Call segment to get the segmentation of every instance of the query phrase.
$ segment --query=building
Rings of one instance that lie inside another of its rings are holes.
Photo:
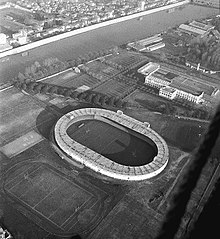
[[[204,35],[208,32],[205,30],[200,29],[189,25],[183,24],[182,23],[179,27],[180,31],[190,34],[197,35],[195,36],[199,35],[203,36]]]
[[[5,34],[4,33],[0,33],[0,45],[3,45],[7,43],[7,38]]]
[[[134,42],[128,43],[128,47],[130,47],[138,51],[142,51],[146,50],[146,47],[154,43],[157,43],[162,41],[163,39],[163,38],[159,36],[159,34],[158,34],[156,35],[155,35],[151,37],[147,38]]]
[[[193,2],[194,3],[202,5],[210,6],[220,8],[220,1],[218,0],[192,0]]]
[[[144,11],[145,9],[145,1],[140,1],[138,4],[138,8],[140,11]]]
[[[200,65],[202,64],[198,63],[198,64],[192,62],[186,61],[185,65],[191,68],[192,69],[197,69],[195,70],[200,71],[204,73],[211,74],[215,74],[217,71],[210,70]]]
[[[167,86],[171,84],[171,81],[167,80],[164,80],[160,78],[150,75],[150,76],[145,77],[145,84],[146,84],[155,88],[159,89],[165,86]]]
[[[144,75],[148,76],[152,74],[157,71],[160,67],[160,65],[156,63],[150,62],[140,68],[138,69],[138,73],[140,73]]]
[[[149,63],[145,65],[138,69],[138,73],[140,73],[146,76],[145,79],[145,84],[146,84],[152,87],[159,89],[159,95],[163,97],[165,97],[171,100],[172,100],[177,97],[193,102],[197,104],[203,101],[203,96],[206,89],[199,86],[193,84],[189,84],[190,82],[185,78],[177,75],[171,72],[168,72],[166,68],[165,69],[161,69],[159,64],[151,62],[149,62]],[[189,83],[183,83],[187,81]],[[204,89],[202,90],[199,89]]]
[[[197,28],[201,29],[205,31],[207,31],[211,30],[215,28],[214,26],[205,24],[197,21],[192,21],[189,25],[194,27]]]
[[[163,40],[163,38],[158,35],[156,35],[145,39],[139,40],[138,43],[144,45],[144,46],[149,45],[153,43],[159,42]]]
[[[171,100],[172,100],[176,97],[177,93],[177,90],[168,86],[166,87],[164,87],[160,88],[159,93],[160,96],[167,98]]]
[[[152,51],[158,50],[159,49],[165,47],[165,43],[161,42],[154,44],[146,47],[146,50],[151,52]]]

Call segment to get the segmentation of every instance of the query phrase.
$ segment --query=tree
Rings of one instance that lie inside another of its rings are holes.
[[[73,90],[69,89],[65,91],[64,94],[65,97],[70,97],[72,93],[72,91]]]
[[[123,103],[120,99],[116,99],[115,102],[115,106],[118,107],[122,107]]]
[[[86,92],[83,92],[79,94],[77,98],[80,100],[84,100],[86,98],[87,94]]]
[[[18,75],[18,79],[23,82],[26,78],[27,77],[23,76],[25,75],[19,72]]]
[[[71,94],[71,98],[76,99],[74,98],[78,98],[78,96],[80,93],[76,91],[73,91]]]
[[[26,90],[27,90],[27,84],[26,83],[22,83],[21,85],[21,89]]]
[[[93,102],[94,104],[98,104],[101,97],[101,95],[100,94],[96,94],[94,98],[93,97]]]
[[[47,91],[51,94],[56,94],[58,90],[58,87],[57,86],[53,86]]]
[[[94,96],[94,94],[91,94],[91,93],[87,95],[85,99],[87,101],[85,102],[91,103]]]
[[[34,82],[31,82],[27,84],[27,86],[28,90],[33,91],[34,87],[38,84]]]
[[[47,93],[50,87],[50,86],[45,84],[41,89],[40,92],[43,93]]]
[[[110,97],[107,103],[109,106],[115,106],[115,99],[116,101],[115,97]]]
[[[59,87],[57,91],[57,94],[62,95],[64,95],[66,90],[65,88],[61,87]]]
[[[44,86],[44,84],[40,83],[36,83],[38,84],[34,87],[34,91],[38,93],[42,91],[41,90]]]
[[[103,107],[105,105],[107,100],[108,100],[108,97],[106,95],[102,95],[99,100],[100,103]]]

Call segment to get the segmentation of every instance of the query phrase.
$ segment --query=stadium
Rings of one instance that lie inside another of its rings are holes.
[[[94,108],[84,108],[69,112],[58,120],[54,128],[54,138],[57,148],[63,152],[69,157],[62,157],[74,165],[77,162],[98,173],[111,178],[116,179],[130,181],[139,181],[151,178],[162,172],[168,163],[169,153],[167,145],[161,136],[151,129],[149,123],[139,121],[126,115],[121,111],[114,112],[109,110]]]

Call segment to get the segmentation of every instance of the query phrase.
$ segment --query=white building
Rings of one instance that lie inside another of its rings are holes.
[[[202,99],[204,94],[204,92],[199,93],[201,94],[187,92],[180,89],[175,88],[168,86],[160,89],[159,94],[161,96],[172,100],[177,97],[193,102],[197,104],[203,101]]]
[[[177,94],[177,90],[168,86],[166,87],[160,88],[159,93],[159,95],[166,98],[171,99],[171,100],[175,98]]]
[[[5,34],[4,33],[0,33],[0,45],[3,45],[7,43],[7,39],[5,38],[7,38]]]
[[[197,21],[192,21],[189,25],[194,27],[197,28],[201,29],[205,31],[207,31],[211,30],[215,28],[214,26],[205,24]]]
[[[204,30],[188,25],[184,24],[181,24],[179,27],[180,30],[182,31],[190,34],[201,35],[201,36],[206,34],[207,32],[208,31]]]
[[[159,49],[165,47],[165,43],[161,42],[154,44],[146,47],[146,50],[151,52],[152,51],[158,50]]]
[[[167,86],[171,84],[171,81],[167,80],[167,81],[151,75],[149,77],[148,75],[145,79],[145,84],[149,85],[158,89],[160,89],[162,87]]]
[[[160,67],[160,65],[156,63],[150,62],[140,68],[138,69],[138,73],[142,73],[141,74],[149,76],[150,75],[157,71]]]

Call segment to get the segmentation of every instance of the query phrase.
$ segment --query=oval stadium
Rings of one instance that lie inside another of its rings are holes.
[[[111,178],[129,181],[139,181],[151,178],[162,172],[168,163],[169,155],[167,144],[160,135],[150,128],[149,123],[139,121],[126,115],[121,111],[114,112],[109,110],[94,108],[84,108],[69,112],[58,120],[54,128],[54,138],[58,148],[68,156],[68,161],[74,165],[75,162],[82,164],[94,171]]]

